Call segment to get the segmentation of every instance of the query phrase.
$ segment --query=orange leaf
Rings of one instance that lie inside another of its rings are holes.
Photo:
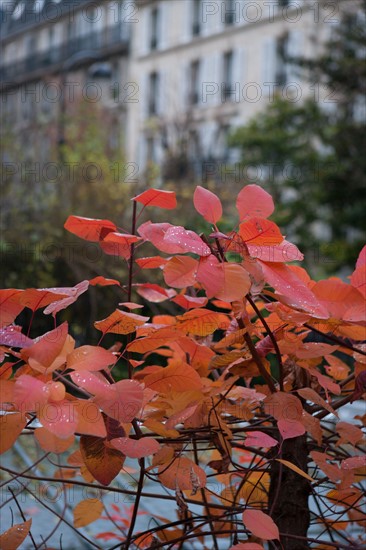
[[[224,330],[229,326],[229,321],[226,315],[202,308],[203,309],[195,309],[187,312],[181,316],[177,316],[177,328],[180,330],[190,334],[203,337],[213,333],[218,329]]]
[[[62,300],[68,297],[62,290],[64,289],[32,289],[32,288],[24,291],[19,297],[19,302],[24,306],[22,307],[27,307],[33,311],[35,311],[40,308],[47,306],[52,303],[57,301]]]
[[[236,206],[240,217],[240,221],[255,217],[266,218],[272,214],[274,210],[274,205],[272,197],[263,189],[259,186],[254,184],[244,186],[237,196]]]
[[[4,453],[12,447],[15,442],[22,431],[26,424],[26,419],[19,411],[14,413],[4,414],[0,416],[0,454]]]
[[[312,291],[319,300],[327,309],[331,317],[341,319],[348,309],[361,305],[364,309],[364,300],[359,291],[352,286],[345,283],[337,278],[333,277],[329,279],[320,281],[312,287]]]
[[[193,368],[184,363],[177,363],[179,364],[170,365],[166,367],[161,367],[158,371],[147,375],[144,379],[145,386],[159,392],[179,391],[177,392],[185,391],[189,389],[201,389],[202,385],[201,378]],[[138,374],[143,374],[143,370]]]
[[[39,444],[41,448],[47,452],[52,452],[58,454],[65,452],[72,445],[74,441],[74,435],[69,436],[67,439],[62,439],[58,437],[53,433],[42,427],[35,430],[34,435]]]
[[[175,490],[177,487],[182,490],[193,490],[192,473],[197,476],[200,487],[204,488],[206,484],[206,475],[204,471],[191,460],[185,457],[175,458],[173,463],[167,468],[166,464],[160,465],[158,469],[159,479],[162,484],[166,487]]]
[[[247,528],[256,536],[262,539],[267,540],[279,540],[280,537],[278,528],[274,522],[271,517],[259,510],[250,509],[246,509],[243,513],[243,522],[246,528]]]
[[[246,244],[255,245],[276,245],[281,243],[284,239],[278,227],[274,222],[260,218],[253,218],[248,221],[241,223],[239,227],[239,234],[240,236]]]
[[[92,346],[86,345],[78,348],[71,352],[67,357],[67,367],[74,370],[79,371],[87,370],[88,371],[96,371],[104,369],[116,362],[116,358],[113,353],[99,346]]]
[[[193,199],[195,208],[204,218],[206,220],[211,223],[216,224],[222,215],[222,207],[220,199],[215,194],[208,190],[198,185],[195,190]]]
[[[164,266],[167,262],[168,260],[160,256],[155,256],[151,257],[146,257],[138,259],[136,259],[136,263],[143,269],[151,269],[158,268]]]
[[[297,392],[300,396],[306,400],[311,401],[316,404],[320,405],[322,407],[326,410],[338,417],[338,415],[336,411],[323,399],[320,396],[316,391],[310,388],[302,388],[298,390],[297,391]]]
[[[153,332],[153,333],[146,337],[134,340],[127,346],[127,350],[131,352],[144,353],[154,350],[166,345],[169,340],[173,340],[177,338],[177,331],[171,328],[162,328]]]
[[[298,474],[311,482],[315,481],[312,477],[298,467],[292,463],[286,460],[282,459],[274,459],[277,461],[283,464],[289,468],[294,471]]]
[[[127,334],[131,333],[135,331],[137,326],[140,326],[146,323],[149,319],[149,317],[145,317],[132,313],[126,312],[116,309],[113,313],[103,320],[94,322],[94,327],[103,332],[103,334],[107,333],[122,334]]]
[[[1,550],[16,550],[22,543],[25,539],[29,533],[32,523],[32,519],[31,519],[23,523],[14,525],[2,534],[0,536],[0,546]]]
[[[116,224],[108,220],[94,219],[76,216],[69,216],[64,225],[65,229],[83,239],[94,242],[97,242],[105,238],[107,234],[117,230]]]
[[[22,360],[27,361],[31,368],[42,373],[50,373],[59,368],[66,363],[66,357],[72,350],[75,344],[74,340],[68,333],[68,325],[65,321],[62,325],[38,338],[33,345],[28,348],[24,348],[21,353]]]
[[[6,326],[12,323],[25,306],[19,302],[19,294],[25,291],[22,290],[13,289],[0,289],[0,327]]]
[[[172,209],[176,208],[177,204],[175,192],[171,191],[161,190],[151,188],[145,191],[132,199],[133,200],[142,204],[145,206],[154,206],[159,207],[165,209]]]
[[[74,527],[78,528],[83,527],[99,519],[102,513],[104,508],[103,504],[99,499],[95,498],[91,499],[89,498],[79,502],[73,509],[74,521]]]
[[[183,288],[194,285],[196,281],[195,276],[198,266],[198,261],[188,256],[175,256],[169,260],[165,266],[163,271],[165,283],[169,286],[177,288]]]
[[[224,301],[231,302],[243,299],[250,289],[251,281],[248,273],[241,265],[230,263],[223,263],[224,280],[224,284],[220,291],[215,293],[216,297]]]
[[[102,276],[98,276],[94,278],[90,280],[89,279],[89,284],[93,286],[99,285],[102,286],[108,286],[115,285],[120,286],[120,285],[119,281],[112,279],[106,278]]]
[[[107,447],[104,443],[104,439],[97,437],[83,435],[80,439],[80,449],[82,457],[88,470],[97,481],[104,485],[109,485],[111,482],[118,474],[122,468],[125,458],[118,450]]]

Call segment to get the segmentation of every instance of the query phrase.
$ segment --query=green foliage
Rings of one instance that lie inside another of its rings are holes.
[[[322,56],[318,60],[289,59],[298,65],[312,85],[313,97],[299,104],[277,97],[264,113],[251,120],[246,127],[238,129],[231,137],[231,144],[242,149],[242,163],[260,167],[263,178],[261,182],[281,205],[276,219],[295,242],[304,250],[308,265],[316,268],[321,273],[340,269],[353,263],[363,239],[366,228],[362,201],[364,197],[366,161],[365,105],[364,100],[366,77],[366,65],[363,58],[366,45],[366,29],[364,24],[366,5],[363,1],[361,12],[356,16],[347,15],[335,31]]]

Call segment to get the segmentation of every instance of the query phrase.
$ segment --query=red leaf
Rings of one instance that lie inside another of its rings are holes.
[[[125,437],[111,440],[111,445],[117,449],[125,455],[130,458],[140,458],[148,456],[156,453],[160,448],[160,444],[154,439],[150,437],[146,437],[136,440]]]
[[[19,294],[23,293],[23,290],[13,289],[0,289],[0,327],[6,326],[12,323],[19,314],[24,308],[24,305],[19,302]]]
[[[358,257],[356,264],[356,269],[362,266],[366,265],[366,244],[362,249]]]
[[[125,458],[120,452],[105,445],[104,440],[98,437],[88,436],[81,436],[80,441],[80,450],[87,469],[98,482],[104,485],[109,485],[114,478],[118,475],[123,465]]]
[[[171,191],[161,190],[151,188],[145,191],[131,200],[133,200],[142,204],[145,206],[154,206],[159,207],[165,209],[172,209],[176,208],[177,204],[175,192]]]
[[[64,225],[65,229],[77,236],[87,241],[97,242],[105,238],[107,234],[117,230],[116,224],[108,220],[94,219],[76,216],[69,216]]]
[[[133,235],[119,233],[117,232],[110,232],[100,243],[101,247],[106,254],[111,255],[120,256],[127,260],[131,257],[131,245],[141,240],[141,238]]]
[[[168,261],[164,268],[164,280],[167,285],[177,288],[184,288],[188,286],[193,286],[195,283],[195,276],[198,266],[198,261],[188,256],[175,256]]]
[[[190,252],[196,254],[200,256],[207,256],[211,254],[211,250],[197,234],[191,230],[187,230],[181,226],[173,226],[168,228],[164,236],[164,241],[167,243],[177,245],[185,252]]]
[[[193,199],[195,208],[208,222],[215,224],[221,218],[222,214],[222,207],[220,199],[215,194],[208,190],[198,185],[195,190]]]
[[[244,187],[239,193],[237,198],[236,205],[241,221],[254,217],[268,218],[273,213],[274,209],[274,205],[272,197],[258,185],[252,184]]]
[[[277,225],[272,221],[261,218],[253,218],[248,221],[241,223],[239,229],[239,234],[240,236],[246,244],[257,245],[263,245],[267,246],[280,244],[284,239]]]
[[[246,509],[243,513],[243,522],[246,528],[247,528],[256,536],[262,539],[267,540],[279,540],[280,537],[278,528],[273,521],[271,517],[259,510],[250,509]]]

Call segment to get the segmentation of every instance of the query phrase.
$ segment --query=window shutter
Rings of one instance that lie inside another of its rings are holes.
[[[276,63],[276,41],[274,37],[270,37],[265,39],[262,49],[262,60],[263,74],[262,72],[263,83],[275,83]]]

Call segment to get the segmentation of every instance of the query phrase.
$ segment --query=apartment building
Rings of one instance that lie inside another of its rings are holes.
[[[106,114],[105,123],[111,127],[110,137],[116,147],[122,144],[121,133],[125,126],[126,110],[119,100],[120,89],[127,80],[131,28],[129,7],[131,3],[121,1],[59,0],[4,0],[1,4],[1,41],[0,88],[3,129],[10,127],[19,139],[20,145],[30,161],[48,162],[52,151],[64,141],[65,118],[76,110],[82,99],[103,106]]]
[[[340,20],[343,10],[353,10],[359,0],[109,0],[100,1],[79,0],[4,0],[2,4],[2,59],[0,67],[2,105],[7,119],[19,130],[23,140],[44,144],[47,132],[53,131],[53,140],[63,141],[61,116],[72,108],[72,98],[84,95],[90,101],[101,101],[111,116],[105,122],[111,125],[111,135],[123,148],[128,161],[135,164],[140,177],[151,161],[162,167],[163,178],[186,176],[187,163],[195,168],[193,174],[199,177],[202,162],[233,162],[236,152],[227,147],[228,134],[233,128],[242,125],[271,102],[277,93],[295,103],[314,93],[321,100],[323,91],[317,88],[317,84],[304,81],[295,66],[286,61],[286,57],[300,55],[316,57]],[[31,137],[23,131],[36,121],[42,121],[40,135]],[[47,157],[47,147],[39,153]]]

